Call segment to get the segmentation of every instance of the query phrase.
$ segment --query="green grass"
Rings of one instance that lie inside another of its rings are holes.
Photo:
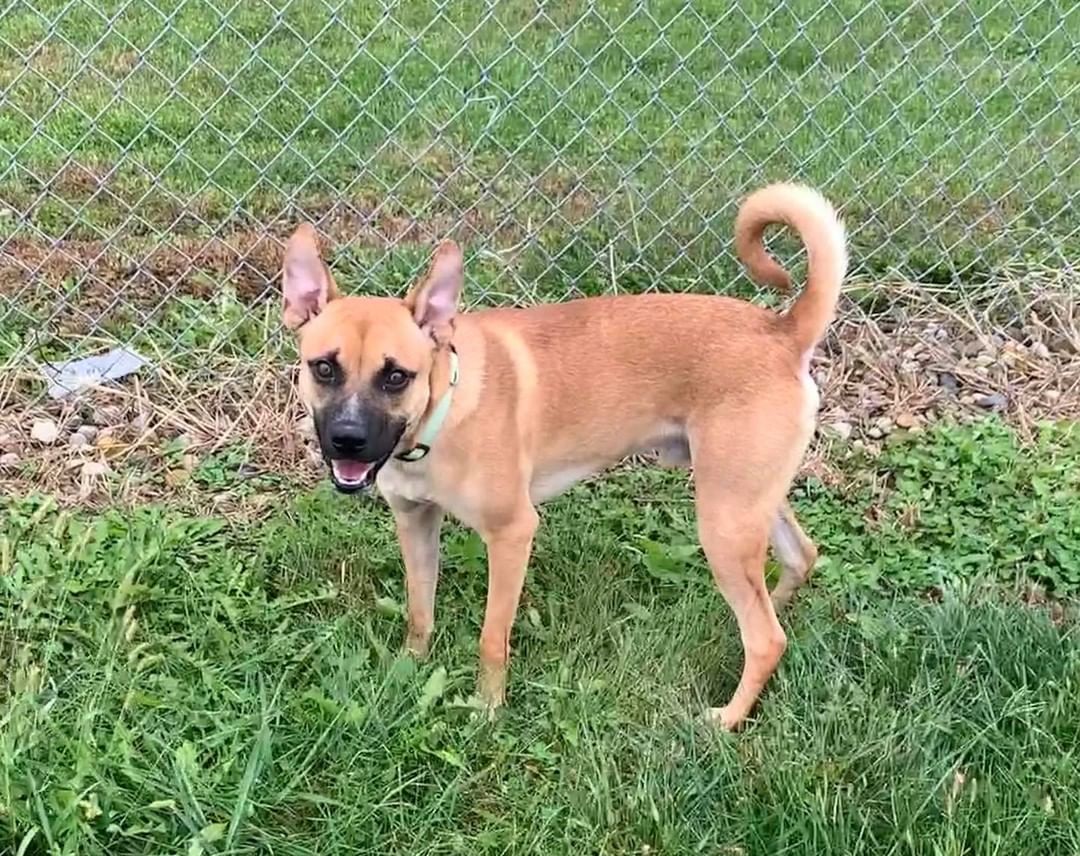
[[[875,275],[897,265],[925,278],[953,278],[943,256],[977,276],[989,276],[1024,243],[1030,259],[1067,258],[1078,249],[1067,202],[1078,186],[1068,170],[1077,157],[1075,92],[1080,76],[1073,51],[1080,9],[1039,0],[922,3],[790,0],[779,8],[764,0],[714,4],[600,2],[587,11],[508,0],[490,15],[475,3],[410,0],[386,15],[370,2],[344,2],[335,18],[321,5],[247,0],[225,6],[190,0],[166,18],[145,0],[15,2],[0,19],[1,146],[13,160],[0,175],[0,193],[48,234],[89,234],[122,226],[124,240],[159,229],[199,232],[196,217],[260,222],[279,215],[289,198],[316,209],[345,198],[381,220],[401,216],[428,222],[469,210],[486,238],[499,237],[504,220],[534,224],[533,242],[559,252],[555,271],[532,243],[522,262],[525,277],[561,279],[612,241],[619,257],[643,259],[646,270],[701,279],[700,268],[720,265],[719,282],[731,272],[715,236],[727,234],[735,196],[766,179],[798,177],[822,186],[848,211],[855,233],[855,267]],[[71,152],[103,185],[63,168]],[[629,284],[644,273],[630,264],[619,269]],[[51,197],[30,205],[53,176]],[[688,248],[685,260],[667,268],[679,246]]]
[[[249,853],[1074,853],[1080,846],[1080,638],[1071,605],[1059,621],[1010,597],[1031,577],[1075,594],[1077,438],[1069,428],[1046,428],[1036,448],[1020,445],[1004,426],[990,422],[970,428],[943,428],[895,445],[876,461],[837,462],[854,478],[845,488],[805,482],[793,492],[799,514],[827,558],[815,583],[786,619],[791,646],[752,723],[738,736],[716,734],[693,725],[692,715],[732,691],[740,665],[737,633],[690,539],[692,524],[684,480],[677,474],[633,470],[581,487],[546,507],[517,628],[509,707],[493,726],[473,719],[469,703],[485,589],[483,553],[475,537],[453,526],[446,532],[436,638],[431,662],[420,666],[395,654],[403,632],[401,570],[387,512],[380,504],[316,491],[255,524],[231,523],[160,508],[71,514],[40,500],[6,501],[0,556],[4,657],[12,663],[0,715],[0,846],[26,853]],[[231,489],[224,459],[205,464],[218,490]]]

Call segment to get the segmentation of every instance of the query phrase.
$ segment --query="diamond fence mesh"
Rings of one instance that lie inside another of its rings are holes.
[[[398,291],[417,273],[435,239],[452,235],[467,244],[470,303],[521,303],[615,290],[729,290],[740,278],[730,250],[730,225],[740,196],[768,180],[795,179],[817,185],[843,209],[849,225],[854,274],[877,282],[897,278],[962,287],[1071,268],[1080,251],[1078,115],[1080,111],[1080,6],[1068,0],[696,2],[333,2],[314,0],[6,0],[0,14],[0,347],[9,380],[0,385],[0,405],[11,407],[42,396],[40,365],[125,343],[172,372],[194,375],[250,360],[284,357],[275,280],[283,237],[302,219],[317,223],[339,281],[348,291]]]

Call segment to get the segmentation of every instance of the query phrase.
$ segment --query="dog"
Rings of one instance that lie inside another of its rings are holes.
[[[464,278],[462,251],[450,240],[437,246],[428,271],[403,298],[341,296],[320,252],[315,229],[300,224],[287,243],[283,264],[283,321],[298,336],[300,394],[315,424],[318,442],[337,490],[349,493],[376,487],[392,509],[405,567],[407,598],[407,651],[426,656],[434,624],[440,526],[446,512],[479,533],[488,549],[488,591],[479,647],[478,696],[490,712],[504,703],[511,634],[538,521],[537,505],[631,454],[657,450],[664,465],[692,467],[699,538],[716,584],[735,614],[745,655],[740,680],[728,704],[705,711],[711,721],[728,730],[743,723],[785,651],[786,637],[775,613],[809,576],[817,554],[785,500],[814,431],[819,395],[809,371],[811,354],[833,319],[847,264],[845,229],[830,203],[814,189],[794,184],[772,184],[746,197],[735,218],[735,248],[754,280],[786,291],[792,285],[787,271],[767,253],[762,240],[767,226],[784,223],[799,235],[807,251],[807,285],[785,314],[721,295],[657,294],[603,296],[542,305],[458,313]],[[772,544],[783,571],[770,598],[763,576],[767,545]]]

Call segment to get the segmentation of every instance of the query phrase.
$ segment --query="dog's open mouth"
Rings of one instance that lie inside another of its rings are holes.
[[[354,492],[363,490],[368,488],[374,483],[376,474],[388,458],[384,458],[380,460],[369,462],[345,459],[333,459],[329,460],[333,483],[337,489],[344,492]]]

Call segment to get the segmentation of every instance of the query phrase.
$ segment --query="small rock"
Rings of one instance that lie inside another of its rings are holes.
[[[986,395],[982,395],[975,398],[975,402],[977,405],[986,409],[999,410],[1005,407],[1007,403],[1007,399],[1005,395],[999,392],[995,392]]]
[[[84,424],[78,429],[77,433],[85,437],[88,442],[94,442],[98,436],[99,430],[96,426],[88,424]]]
[[[68,445],[73,449],[78,449],[87,448],[90,444],[90,439],[84,434],[80,432],[75,432],[68,438]]]
[[[73,431],[78,429],[83,423],[82,415],[78,411],[70,413],[64,422],[67,429]]]
[[[91,460],[83,463],[80,469],[80,475],[79,498],[88,499],[95,491],[97,485],[109,471],[108,465],[101,461]]]
[[[15,436],[15,435],[9,432],[0,433],[0,450],[5,450],[10,451],[15,449],[19,445]]]
[[[14,452],[6,452],[0,456],[0,469],[5,470],[9,470],[17,468],[20,463],[20,456]]]
[[[882,439],[885,433],[879,426],[875,424],[866,430],[866,435],[872,439]]]
[[[104,461],[87,461],[83,463],[80,469],[81,475],[85,478],[94,478],[103,476],[109,472],[109,467]]]
[[[1035,341],[1030,348],[1030,352],[1035,356],[1042,359],[1049,359],[1051,355],[1047,345],[1040,341]]]
[[[59,436],[59,430],[55,421],[48,419],[43,420],[35,420],[32,427],[30,436],[35,441],[44,445],[51,445],[56,442]]]
[[[895,421],[895,425],[903,429],[910,429],[916,424],[917,418],[914,414],[905,411],[897,415]]]
[[[955,394],[958,390],[959,384],[955,375],[950,372],[944,371],[938,373],[937,381],[939,386],[951,394]]]
[[[849,440],[853,431],[853,427],[850,423],[843,421],[837,421],[826,425],[827,431],[842,440]]]
[[[111,427],[107,427],[100,430],[95,442],[95,447],[107,454],[124,448],[128,445],[121,439],[118,429]]]
[[[1054,389],[1048,389],[1043,392],[1043,396],[1046,400],[1051,401],[1058,401],[1061,396],[1060,390]]]
[[[893,430],[894,426],[894,422],[892,418],[888,416],[881,416],[875,421],[875,425],[883,434],[887,434]]]
[[[987,353],[981,353],[975,357],[975,365],[980,366],[987,367],[992,365],[996,362],[996,358],[992,355]]]

